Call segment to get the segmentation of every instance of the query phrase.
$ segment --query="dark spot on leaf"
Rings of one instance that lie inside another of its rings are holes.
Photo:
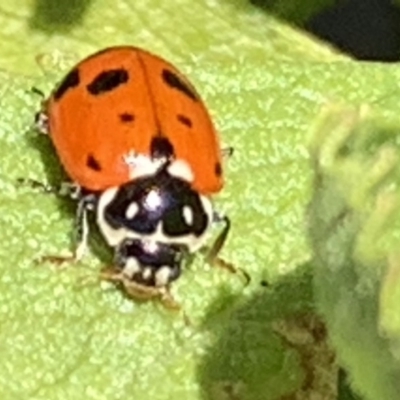
[[[167,69],[163,69],[162,74],[162,78],[163,80],[170,88],[175,89],[179,91],[195,101],[198,101],[198,97],[194,90],[185,82],[177,75],[173,72]]]
[[[101,171],[102,168],[101,167],[100,163],[96,160],[92,154],[89,154],[86,161],[86,166],[95,171]]]
[[[105,92],[113,90],[119,86],[127,82],[129,78],[128,72],[124,69],[113,69],[111,70],[107,70],[102,72],[98,75],[94,79],[91,83],[87,85],[87,90],[93,95],[99,95]]]
[[[192,121],[187,117],[183,115],[179,114],[177,116],[178,121],[179,121],[183,124],[190,128],[192,127]]]
[[[166,158],[168,159],[173,157],[174,155],[174,150],[173,146],[167,137],[163,136],[154,136],[151,142],[150,151],[152,158]]]
[[[130,122],[134,121],[135,118],[133,114],[127,113],[121,113],[119,116],[121,122],[127,123]]]
[[[74,69],[67,74],[53,94],[53,96],[56,101],[61,99],[68,90],[73,88],[79,85],[80,81],[80,78],[78,69]]]

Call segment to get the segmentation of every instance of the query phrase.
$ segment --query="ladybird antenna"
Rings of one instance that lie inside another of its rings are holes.
[[[226,216],[221,216],[217,214],[214,214],[214,222],[224,222],[225,224],[224,228],[222,230],[214,242],[211,248],[206,257],[207,262],[211,264],[215,261],[225,242],[229,233],[231,227],[231,223],[229,218]]]

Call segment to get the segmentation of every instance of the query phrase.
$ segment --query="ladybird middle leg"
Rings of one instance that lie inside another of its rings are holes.
[[[92,194],[82,194],[82,190],[80,186],[70,182],[64,182],[57,186],[49,185],[43,183],[32,179],[21,178],[17,180],[20,185],[27,185],[35,189],[40,189],[42,192],[54,194],[63,197],[69,197],[78,201],[75,220],[75,242],[74,251],[71,256],[55,256],[51,255],[41,257],[35,261],[38,263],[48,261],[52,263],[60,265],[67,262],[75,262],[82,259],[86,250],[89,231],[88,218],[87,214],[95,208],[96,196]]]
[[[75,224],[75,229],[74,231],[76,236],[74,242],[74,249],[72,255],[68,256],[53,256],[55,255],[43,256],[38,260],[42,262],[46,261],[60,265],[69,262],[79,262],[83,257],[87,248],[88,237],[89,233],[88,212],[93,210],[95,205],[95,196],[91,194],[80,197],[76,211]]]
[[[82,197],[81,191],[81,187],[71,182],[63,182],[58,185],[47,184],[33,179],[27,178],[18,178],[17,183],[22,186],[28,186],[33,189],[39,189],[41,192],[53,194],[62,197],[69,197],[78,201],[80,197]]]
[[[58,188],[52,185],[41,182],[33,179],[27,178],[17,178],[17,181],[18,185],[23,186],[28,186],[33,189],[38,189],[42,192],[44,193],[48,193],[57,194],[58,192]]]

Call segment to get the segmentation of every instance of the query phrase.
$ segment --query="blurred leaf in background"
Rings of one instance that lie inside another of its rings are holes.
[[[399,295],[398,242],[400,225],[399,216],[399,141],[397,116],[393,118],[373,113],[368,107],[352,108],[334,106],[326,108],[315,126],[315,133],[311,144],[312,162],[315,168],[314,195],[309,210],[311,242],[315,252],[314,266],[315,270],[315,292],[318,305],[326,319],[331,339],[338,352],[339,360],[349,371],[349,377],[358,391],[369,399],[396,399],[400,390],[399,336],[400,330],[399,308],[400,300]]]

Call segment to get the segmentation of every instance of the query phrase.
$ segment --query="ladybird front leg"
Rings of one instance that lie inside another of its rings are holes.
[[[170,286],[165,286],[167,287],[160,288],[160,301],[163,305],[166,308],[170,310],[177,311],[181,310],[181,306],[179,302],[176,301],[174,297],[170,291]]]
[[[235,267],[232,263],[226,261],[219,257],[219,254],[222,248],[226,241],[228,235],[231,228],[231,223],[229,218],[225,215],[221,215],[217,213],[214,213],[213,222],[218,223],[222,223],[226,224],[214,242],[211,248],[206,256],[206,262],[214,266],[225,269],[232,273],[236,273],[240,272],[244,278],[246,287],[250,283],[251,279],[250,275],[244,270],[240,268]]]
[[[118,270],[114,267],[110,266],[107,266],[100,271],[99,278],[101,280],[116,283],[123,283],[124,278],[123,275],[120,270]]]
[[[146,300],[158,299],[163,306],[168,309],[174,311],[178,311],[181,309],[181,305],[177,302],[170,291],[169,286],[157,287],[143,285],[128,279],[124,278],[122,282],[125,290],[128,295],[133,298],[137,300],[148,301]]]
[[[139,283],[132,280],[121,272],[121,270],[114,267],[105,267],[100,273],[100,279],[115,283],[122,285],[127,295],[132,298],[139,301],[146,301],[154,299],[158,299],[164,307],[170,310],[178,311],[181,309],[181,305],[177,302],[170,291],[170,287],[168,286],[159,287],[151,286],[147,286]]]
[[[214,223],[222,223],[226,224],[214,242],[206,257],[206,261],[211,264],[214,264],[223,246],[226,241],[228,235],[231,228],[231,223],[229,218],[225,215],[221,215],[215,212],[214,211],[213,220]]]

